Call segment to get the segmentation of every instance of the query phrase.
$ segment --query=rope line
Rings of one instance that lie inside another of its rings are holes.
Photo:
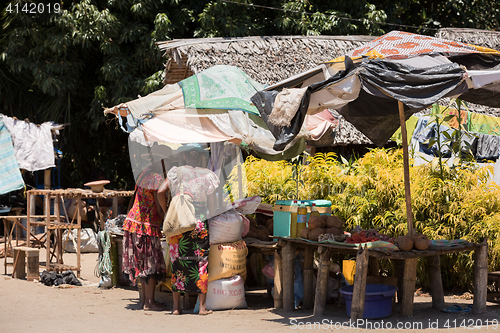
[[[398,27],[410,28],[415,29],[432,30],[437,31],[440,29],[434,28],[430,28],[419,26],[415,26],[399,24],[392,23],[380,22],[364,19],[360,19],[350,18],[332,15],[328,15],[335,18],[343,20],[354,21],[363,23],[364,22],[368,22],[373,24],[386,25],[390,25]],[[273,10],[277,10],[286,12],[299,13],[311,15],[316,14],[310,12],[287,9],[258,5],[246,3],[242,3],[229,0],[220,0],[223,2],[242,5],[251,7],[255,7]]]

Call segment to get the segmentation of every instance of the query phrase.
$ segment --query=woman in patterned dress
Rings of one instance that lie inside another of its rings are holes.
[[[166,267],[161,244],[161,230],[164,216],[167,206],[166,196],[159,196],[157,192],[164,179],[163,174],[163,167],[169,167],[165,163],[166,159],[160,160],[170,155],[172,150],[166,146],[153,146],[152,153],[157,161],[146,167],[137,179],[133,206],[129,211],[123,226],[124,233],[123,242],[123,271],[127,274],[134,285],[138,279],[142,279],[142,287],[141,308],[147,311],[156,311],[165,310],[164,306],[153,299],[157,282],[166,274]]]
[[[188,144],[179,148],[178,151],[182,151],[187,165],[172,168],[167,174],[167,178],[160,188],[158,192],[162,196],[170,190],[173,197],[179,193],[181,181],[183,185],[185,193],[192,196],[197,220],[197,225],[195,229],[169,238],[169,251],[171,262],[171,269],[172,275],[171,279],[174,304],[173,309],[173,314],[178,315],[182,313],[180,306],[180,292],[199,293],[199,314],[204,316],[213,312],[206,309],[206,297],[208,282],[208,263],[209,243],[207,219],[209,211],[213,212],[215,207],[215,198],[214,193],[219,184],[219,180],[215,173],[205,168],[198,167],[206,151],[199,144]]]

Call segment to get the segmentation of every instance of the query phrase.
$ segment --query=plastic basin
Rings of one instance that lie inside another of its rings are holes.
[[[366,287],[364,308],[363,319],[378,319],[388,317],[392,314],[393,300],[397,287],[389,285],[379,284],[367,284]],[[340,288],[340,292],[345,299],[347,315],[350,317],[351,313],[351,306],[353,294],[353,285]]]

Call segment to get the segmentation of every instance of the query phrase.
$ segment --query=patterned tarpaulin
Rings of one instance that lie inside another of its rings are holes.
[[[259,113],[256,108],[250,101],[250,97],[254,95],[257,91],[262,90],[264,86],[250,78],[248,75],[236,67],[232,66],[216,66],[183,80],[178,83],[182,89],[184,97],[185,109],[212,109],[235,110],[240,110],[259,115]]]
[[[372,59],[379,58],[401,59],[413,57],[431,53],[440,53],[446,55],[452,55],[476,53],[487,53],[500,54],[500,52],[492,49],[434,37],[426,36],[400,31],[392,31],[360,47],[351,51],[346,56],[354,57],[365,56]]]

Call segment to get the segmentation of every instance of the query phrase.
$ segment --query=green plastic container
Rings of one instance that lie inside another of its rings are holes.
[[[273,228],[273,236],[290,237],[291,211],[291,207],[293,200],[278,200],[275,204],[273,210],[273,221],[274,219]],[[310,212],[312,207],[312,203],[316,203],[317,211],[322,215],[331,215],[331,207],[332,203],[328,200],[298,200],[298,202],[303,201],[306,205],[308,210],[307,219],[309,219]]]

